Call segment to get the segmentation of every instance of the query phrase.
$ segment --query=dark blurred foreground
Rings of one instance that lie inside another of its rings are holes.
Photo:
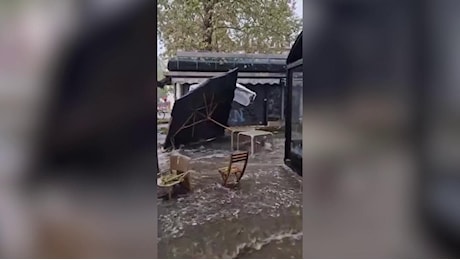
[[[304,6],[304,55],[303,174],[303,208],[304,258],[420,258],[459,257],[460,239],[460,124],[460,73],[460,2],[453,0],[420,1],[404,0],[339,0],[335,1],[308,1]]]
[[[1,152],[0,193],[0,257],[17,258],[29,257],[40,258],[119,258],[156,257],[156,226],[154,178],[156,162],[155,108],[156,92],[154,83],[156,79],[155,35],[156,13],[155,2],[139,0],[121,1],[70,1],[45,0],[41,1],[0,1],[0,41],[1,121],[0,148]]]

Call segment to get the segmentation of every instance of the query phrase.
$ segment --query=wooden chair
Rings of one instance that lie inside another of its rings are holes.
[[[223,182],[223,186],[227,186],[227,182],[230,176],[231,175],[235,175],[236,180],[236,184],[238,184],[241,179],[242,178],[246,168],[248,161],[249,155],[250,154],[246,151],[242,152],[236,152],[231,155],[230,161],[228,166],[226,167],[219,168],[218,170],[221,175]],[[242,168],[235,165],[234,164],[234,163],[242,162],[244,163]]]

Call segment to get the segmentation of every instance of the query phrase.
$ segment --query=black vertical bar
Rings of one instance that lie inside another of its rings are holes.
[[[267,97],[264,98],[263,107],[263,125],[267,125],[268,123],[268,115],[267,102],[268,104],[267,99]]]
[[[291,132],[292,126],[291,128],[292,121],[291,117],[292,111],[292,70],[291,68],[287,73],[287,79],[286,83],[287,88],[285,93],[286,97],[285,122],[285,154],[284,158],[285,162],[289,162],[287,161],[290,160],[291,140]]]

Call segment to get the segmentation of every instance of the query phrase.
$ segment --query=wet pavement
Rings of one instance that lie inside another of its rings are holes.
[[[185,148],[177,151],[192,158],[191,167],[196,172],[191,175],[193,192],[181,195],[171,200],[158,199],[158,224],[159,232],[158,257],[163,258],[302,258],[302,186],[301,177],[283,165],[284,145],[284,138],[275,138],[273,151],[263,150],[250,159],[245,173],[238,188],[230,189],[221,186],[221,178],[216,169],[227,165],[230,153],[230,142],[228,137],[207,143]],[[169,152],[158,151],[159,165],[161,170],[166,169],[169,163]],[[160,134],[158,138],[159,144],[165,140]]]

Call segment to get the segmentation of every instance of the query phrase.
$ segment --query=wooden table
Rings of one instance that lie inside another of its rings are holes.
[[[246,136],[250,137],[251,143],[251,150],[250,152],[251,156],[254,155],[254,138],[260,136],[271,136],[273,139],[273,133],[266,131],[256,130],[253,130],[249,131],[239,132],[237,136],[237,150],[239,150],[239,139],[240,135]]]

